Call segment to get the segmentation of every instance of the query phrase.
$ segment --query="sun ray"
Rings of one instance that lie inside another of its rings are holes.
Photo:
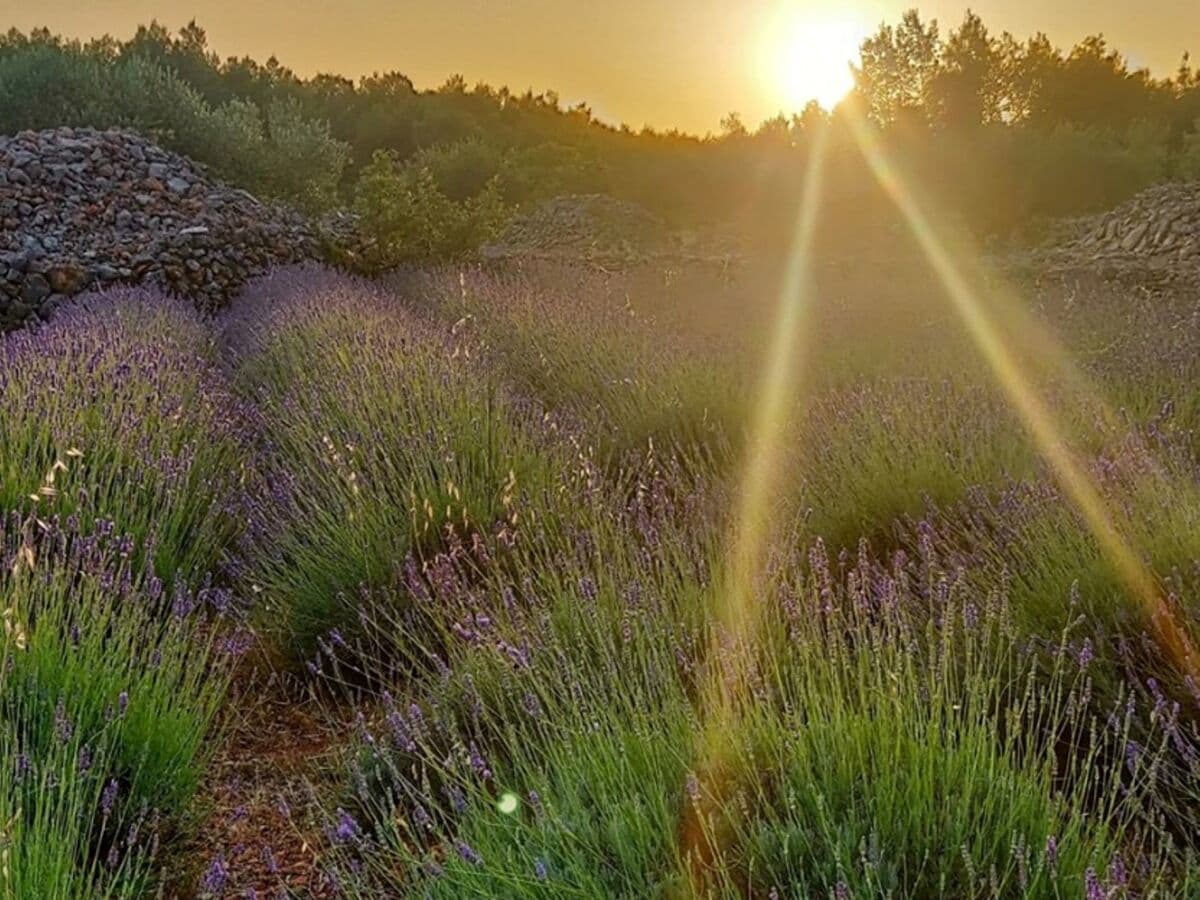
[[[816,141],[807,163],[803,195],[780,287],[773,340],[765,358],[745,458],[736,515],[731,526],[731,546],[716,596],[715,620],[719,627],[710,651],[701,696],[702,725],[696,755],[697,778],[708,786],[707,797],[721,795],[720,786],[750,662],[746,655],[756,640],[761,611],[754,602],[755,590],[767,562],[770,539],[772,487],[778,483],[790,415],[798,403],[810,340],[810,315],[815,297],[812,279],[812,247],[820,210],[827,146],[824,133]],[[712,852],[704,836],[705,809],[691,809],[681,822],[679,838],[684,857],[693,860],[693,879],[703,880],[703,864]]]
[[[1104,499],[1060,431],[1048,406],[1023,372],[1015,354],[1007,346],[1001,329],[989,314],[948,245],[935,228],[933,221],[898,167],[892,163],[873,128],[859,112],[848,108],[846,118],[876,179],[899,210],[969,334],[991,368],[996,379],[1062,489],[1079,512],[1096,541],[1131,595],[1142,605],[1160,646],[1181,673],[1197,675],[1196,652],[1189,635],[1177,620],[1159,584],[1110,513]],[[1028,333],[1030,326],[1019,318],[1013,320]],[[1049,339],[1042,337],[1038,346],[1048,346]],[[1084,380],[1076,374],[1077,385]]]

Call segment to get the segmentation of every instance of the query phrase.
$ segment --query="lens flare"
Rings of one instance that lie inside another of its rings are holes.
[[[1159,643],[1177,669],[1186,674],[1197,675],[1196,654],[1189,636],[1177,620],[1157,581],[1110,514],[1105,501],[1057,427],[1050,410],[1022,369],[957,260],[900,170],[891,162],[874,129],[857,110],[847,110],[846,118],[875,177],[901,213],[974,342],[990,366],[995,377],[1064,492],[1077,509],[1101,549],[1131,595],[1141,604]]]
[[[813,240],[818,220],[827,147],[826,134],[819,135],[807,163],[804,192],[780,288],[774,338],[766,358],[757,396],[758,401],[749,438],[736,518],[732,524],[731,549],[717,595],[718,634],[710,651],[701,700],[704,719],[697,755],[696,791],[680,822],[679,841],[685,857],[691,859],[699,896],[705,865],[716,852],[704,830],[710,803],[719,803],[723,790],[725,763],[747,680],[748,655],[759,627],[760,610],[754,604],[755,586],[760,580],[768,555],[773,491],[783,460],[789,415],[798,403],[810,336],[809,320],[815,294],[811,273]]]

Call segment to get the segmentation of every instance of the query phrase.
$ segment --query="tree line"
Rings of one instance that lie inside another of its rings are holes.
[[[558,194],[601,192],[642,204],[676,225],[693,225],[737,217],[774,226],[791,215],[803,182],[804,162],[821,131],[834,149],[827,175],[834,218],[856,233],[885,216],[885,206],[850,138],[849,117],[863,115],[878,129],[884,146],[965,224],[983,233],[1005,233],[1043,217],[1082,213],[1110,205],[1159,180],[1200,178],[1200,74],[1186,57],[1168,78],[1135,68],[1099,35],[1062,51],[1041,34],[1025,39],[992,34],[974,12],[948,32],[912,11],[864,41],[851,95],[832,115],[814,105],[749,128],[733,113],[709,136],[605,124],[584,104],[565,106],[553,92],[511,91],[453,76],[436,89],[420,89],[399,72],[378,73],[355,80],[328,73],[301,78],[277,59],[220,58],[194,21],[175,33],[153,22],[123,42],[107,37],[82,43],[39,30],[0,35],[0,132],[65,125],[133,126],[254,192],[316,212],[352,204],[386,237],[390,257],[467,253],[517,209]]]

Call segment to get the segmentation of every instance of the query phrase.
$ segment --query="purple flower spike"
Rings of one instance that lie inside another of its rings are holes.
[[[228,880],[229,871],[223,856],[219,854],[212,862],[206,871],[201,883],[202,890],[208,894],[219,895],[224,889]]]
[[[361,835],[361,830],[357,822],[350,813],[339,807],[337,811],[337,821],[330,833],[330,837],[333,843],[340,846],[358,842]]]
[[[476,866],[483,866],[483,859],[470,845],[461,840],[456,842],[456,850],[461,859],[470,864]]]
[[[102,814],[106,819],[110,815],[115,805],[119,791],[119,786],[116,779],[110,779],[101,795],[101,808]]]

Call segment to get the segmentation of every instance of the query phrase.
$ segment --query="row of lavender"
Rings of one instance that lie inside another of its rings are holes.
[[[788,422],[799,450],[781,475],[767,563],[749,577],[730,554],[746,378],[736,354],[701,356],[652,332],[612,286],[573,281],[556,294],[541,277],[511,279],[457,272],[420,276],[405,286],[442,327],[363,286],[304,271],[258,286],[269,313],[247,307],[238,367],[267,424],[273,489],[248,565],[283,646],[305,655],[306,674],[361,707],[344,783],[317,823],[328,847],[326,886],[357,896],[1176,896],[1194,890],[1197,689],[1186,658],[1166,654],[1165,614],[1186,646],[1196,639],[1197,482],[1187,434],[1162,407],[1151,416],[1099,416],[1061,370],[1040,373],[1088,479],[1118,522],[1129,555],[1149,563],[1162,604],[1150,611],[1128,583],[1128,569],[1060,492],[1005,403],[988,385],[911,372],[837,372]],[[948,354],[967,380],[981,373]]]
[[[0,595],[4,612],[4,663],[0,681],[0,813],[5,848],[0,894],[7,897],[87,898],[136,895],[150,888],[163,841],[173,834],[192,800],[210,750],[211,731],[236,657],[247,641],[221,569],[224,552],[239,528],[235,504],[247,444],[236,404],[222,386],[208,329],[192,311],[155,295],[133,291],[84,302],[64,312],[53,324],[7,336],[0,343]]]
[[[780,474],[767,561],[747,585],[730,552],[748,377],[740,353],[665,336],[632,306],[626,286],[542,273],[513,280],[459,272],[420,277],[416,311],[375,285],[301,268],[257,282],[216,332],[163,300],[132,293],[81,306],[47,329],[8,338],[0,351],[0,499],[12,517],[4,536],[9,776],[0,776],[11,841],[6,888],[16,896],[126,896],[142,889],[199,776],[234,652],[245,648],[244,610],[281,661],[334,701],[348,698],[361,710],[342,774],[300,826],[321,849],[325,889],[360,896],[1176,896],[1197,888],[1190,853],[1198,788],[1195,682],[1161,650],[1162,631],[1128,591],[1120,569],[1059,493],[995,392],[928,373],[855,370],[830,376],[796,411],[792,461]],[[1052,392],[1133,552],[1153,565],[1172,617],[1192,640],[1200,552],[1189,436],[1166,407],[1111,422],[1080,408],[1077,396],[1058,383]],[[1123,371],[1149,393],[1146,357],[1165,360],[1161,385],[1181,375],[1188,333],[1159,328],[1157,349]],[[210,895],[250,895],[262,882],[230,872],[219,847],[200,886]],[[897,333],[866,335],[856,319],[839,346],[894,354]]]

